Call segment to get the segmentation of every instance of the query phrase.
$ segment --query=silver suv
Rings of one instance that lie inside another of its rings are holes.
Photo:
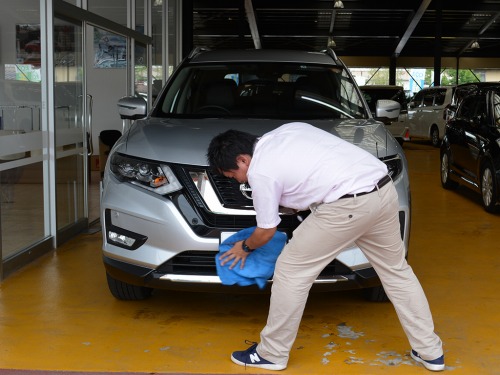
[[[101,221],[103,229],[103,259],[110,291],[117,299],[130,300],[147,298],[155,288],[173,289],[243,291],[254,288],[222,285],[216,273],[215,258],[221,241],[234,232],[256,225],[250,186],[211,173],[207,166],[206,153],[209,142],[216,135],[229,129],[239,129],[259,135],[290,121],[303,121],[328,131],[370,152],[386,163],[399,193],[401,237],[408,246],[410,223],[410,193],[406,159],[402,149],[383,124],[374,120],[360,91],[348,69],[331,50],[320,52],[273,50],[223,50],[215,51],[195,50],[181,63],[160,93],[150,113],[146,115],[146,104],[141,97],[122,98],[118,104],[121,118],[137,119],[115,145],[110,153],[104,175],[101,202]],[[364,288],[371,300],[382,300],[386,298],[378,277],[366,258],[356,245],[352,244],[321,273],[313,289],[343,290]],[[279,229],[290,236],[308,212],[292,213],[284,209]],[[388,117],[400,104],[388,101],[378,108],[377,117]]]

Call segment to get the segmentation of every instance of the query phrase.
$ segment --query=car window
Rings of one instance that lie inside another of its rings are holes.
[[[475,96],[471,96],[464,98],[461,105],[457,113],[457,117],[463,120],[469,121],[473,118],[475,114],[476,104],[477,100]]]
[[[499,93],[495,91],[493,95],[493,110],[495,123],[497,127],[500,127],[500,97]]]
[[[445,89],[440,89],[435,92],[435,98],[434,105],[436,106],[440,106],[444,104],[445,99],[447,90]]]
[[[291,119],[340,118],[366,118],[367,116],[362,100],[351,77],[343,68],[319,65],[271,63],[221,63],[217,64],[194,64],[186,66],[173,77],[159,104],[159,110],[154,110],[153,115],[167,117],[211,117],[215,116],[230,117],[250,117]]]
[[[424,93],[423,91],[419,91],[414,97],[412,101],[411,100],[413,107],[420,107],[422,103],[423,95],[424,97]]]
[[[425,93],[423,97],[423,101],[422,106],[425,107],[433,106],[434,102],[434,93],[433,91],[429,91]]]

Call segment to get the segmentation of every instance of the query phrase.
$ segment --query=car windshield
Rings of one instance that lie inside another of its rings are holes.
[[[368,118],[363,103],[350,76],[342,67],[318,65],[283,63],[222,63],[206,65],[196,64],[189,65],[178,71],[170,81],[166,90],[153,111],[153,116],[164,117],[198,118],[203,117],[244,117],[290,119],[331,119]]]

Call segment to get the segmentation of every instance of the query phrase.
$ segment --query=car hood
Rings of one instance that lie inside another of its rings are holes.
[[[257,135],[261,135],[278,127],[286,122],[282,120],[256,119],[180,119],[146,118],[135,122],[128,131],[116,144],[113,151],[150,160],[193,165],[207,165],[206,154],[209,143],[213,137],[229,129],[238,129]],[[379,158],[396,153],[392,148],[397,147],[384,128],[383,124],[374,120],[309,120],[306,122],[327,131],[349,142],[357,145]]]

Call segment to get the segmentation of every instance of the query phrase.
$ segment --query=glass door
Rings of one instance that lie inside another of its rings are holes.
[[[88,177],[88,157],[91,152],[89,145],[91,145],[91,119],[92,97],[85,92],[83,58],[83,36],[81,24],[74,23],[55,17],[53,34],[54,40],[54,120],[55,124],[56,190],[57,223],[58,243],[64,242],[68,238],[80,231],[88,225],[88,218],[86,196]]]
[[[137,42],[150,50],[152,38],[118,23],[111,21],[113,8],[106,8],[93,12],[86,11],[61,0],[53,0],[55,17],[54,22],[54,81],[56,164],[56,207],[57,243],[61,243],[84,230],[94,230],[93,224],[99,221],[100,181],[109,146],[100,136],[104,132],[111,130],[123,131],[124,125],[119,116],[116,106],[118,99],[134,92],[135,72],[134,47]],[[151,72],[147,71],[145,79],[146,84],[149,88]],[[147,61],[144,56],[140,62]]]

